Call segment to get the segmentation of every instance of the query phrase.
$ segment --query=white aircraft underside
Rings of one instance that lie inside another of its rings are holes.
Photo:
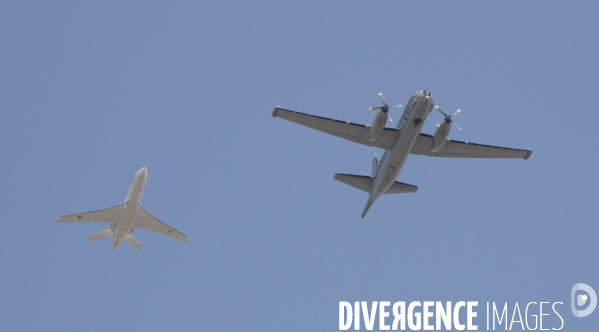
[[[373,109],[386,108],[378,112],[371,126],[359,124],[302,113],[275,107],[272,115],[339,137],[358,143],[385,149],[380,162],[375,155],[372,168],[372,176],[366,176],[336,173],[333,178],[369,193],[370,195],[362,214],[363,218],[375,200],[383,194],[416,192],[418,187],[395,181],[401,170],[409,154],[416,154],[437,157],[466,158],[511,158],[528,159],[533,151],[457,141],[447,139],[452,121],[450,116],[440,123],[434,136],[420,133],[425,120],[433,108],[433,101],[431,93],[426,90],[419,90],[412,94],[396,128],[384,128],[387,117],[388,104]],[[381,118],[385,119],[381,126]],[[379,95],[385,104],[381,93]]]
[[[131,234],[137,228],[145,228],[176,239],[187,242],[188,238],[186,236],[160,221],[152,216],[140,206],[141,197],[147,181],[147,169],[144,167],[135,173],[126,198],[125,203],[109,208],[102,210],[87,212],[64,216],[57,218],[56,222],[106,222],[110,224],[109,228],[98,233],[89,236],[87,241],[92,241],[108,237],[113,237],[113,249],[116,249],[123,240],[139,250],[142,246]]]

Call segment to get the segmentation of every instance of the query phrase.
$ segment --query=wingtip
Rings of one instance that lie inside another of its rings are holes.
[[[279,112],[281,108],[280,106],[276,106],[273,111],[272,115],[273,117],[277,117],[278,116],[278,112]]]
[[[530,157],[532,153],[532,149],[528,149],[528,151],[524,158],[524,160],[528,160]]]

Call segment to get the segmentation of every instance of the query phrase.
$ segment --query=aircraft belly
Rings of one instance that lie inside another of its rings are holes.
[[[421,126],[416,127],[407,125],[400,133],[400,135],[397,141],[384,160],[383,164],[378,172],[374,182],[373,195],[375,200],[379,197],[391,187],[402,169],[417,138],[420,132]]]
[[[132,226],[132,223],[119,223],[121,224],[117,224],[114,235],[114,244],[113,249],[116,249],[120,244],[123,240],[126,234],[128,234]]]
[[[133,205],[135,206],[128,207],[123,214],[122,223],[133,224],[137,215],[138,209],[139,211],[139,206],[137,205]]]
[[[128,191],[125,203],[126,209],[130,208],[131,207],[139,206],[140,201],[143,193],[144,185],[139,184],[141,185],[132,185]]]

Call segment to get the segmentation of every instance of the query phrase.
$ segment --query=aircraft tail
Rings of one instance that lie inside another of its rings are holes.
[[[88,242],[113,236],[114,235],[114,231],[111,229],[106,229],[106,230],[90,235],[87,239]]]
[[[367,176],[355,175],[338,173],[334,175],[334,179],[349,185],[366,192],[370,193],[371,190],[373,177]],[[412,193],[417,191],[419,187],[408,184],[396,181],[387,189],[387,190],[384,194],[408,193]]]
[[[123,239],[126,242],[132,246],[139,250],[141,248],[141,244],[130,234],[126,234]]]
[[[374,177],[376,174],[378,170],[379,166],[377,156],[375,153],[374,158],[372,164],[372,176]]]
[[[369,197],[369,200],[368,200],[361,216],[361,218],[364,218],[370,208],[374,202],[375,201],[371,201]]]

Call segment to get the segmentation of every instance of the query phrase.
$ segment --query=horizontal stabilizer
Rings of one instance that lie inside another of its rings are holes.
[[[334,177],[335,180],[342,182],[349,185],[366,192],[370,193],[372,180],[372,177],[368,176],[353,175],[337,173]]]
[[[111,237],[114,235],[114,231],[111,229],[106,229],[106,230],[90,235],[87,239],[88,242],[109,237]]]
[[[370,194],[373,177],[368,176],[355,175],[338,173],[334,175],[334,179],[349,185],[366,192]],[[408,193],[412,193],[417,191],[419,187],[395,181],[391,186],[384,194]]]
[[[130,234],[126,234],[123,239],[126,242],[132,246],[139,250],[141,248],[141,244]]]
[[[387,189],[387,191],[383,194],[387,194],[408,193],[412,193],[417,192],[418,188],[417,186],[412,185],[396,181]]]

